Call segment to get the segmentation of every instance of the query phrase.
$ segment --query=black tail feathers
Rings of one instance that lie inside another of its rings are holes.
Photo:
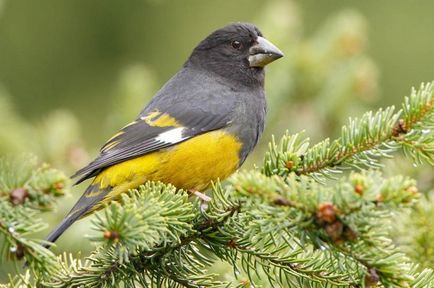
[[[81,215],[81,213],[73,213],[75,214],[69,215],[61,221],[57,227],[50,233],[46,239],[46,241],[50,242],[52,243],[47,243],[43,245],[45,248],[49,248],[64,232],[64,231],[72,225]]]
[[[64,231],[70,227],[74,222],[85,215],[89,211],[108,194],[111,190],[111,185],[101,190],[99,183],[92,183],[86,190],[86,191],[80,198],[68,214],[60,223],[49,235],[46,240],[53,243],[62,235]],[[48,248],[52,245],[48,243],[43,245],[44,247]]]

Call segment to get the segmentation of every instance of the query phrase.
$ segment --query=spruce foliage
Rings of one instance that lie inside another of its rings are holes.
[[[62,173],[25,157],[12,160],[4,158],[0,160],[0,227],[2,259],[19,263],[24,258],[29,262],[30,270],[10,279],[9,287],[276,287],[434,287],[434,273],[430,266],[432,255],[428,235],[423,239],[425,223],[413,223],[418,236],[414,243],[404,237],[393,240],[400,213],[418,213],[427,216],[426,197],[420,194],[415,180],[404,176],[383,177],[381,159],[393,157],[400,150],[407,157],[408,163],[434,165],[434,111],[433,107],[434,83],[422,85],[405,99],[401,109],[388,108],[366,113],[362,117],[352,119],[342,128],[340,136],[334,140],[324,140],[312,146],[302,133],[293,135],[285,134],[278,143],[273,139],[265,156],[262,168],[235,173],[226,184],[214,183],[210,203],[203,203],[170,185],[149,182],[123,195],[119,201],[111,203],[93,219],[94,234],[89,238],[97,247],[84,261],[68,253],[57,257],[40,245],[43,241],[31,238],[29,233],[42,230],[45,226],[36,216],[42,211],[48,209],[57,197],[63,195],[68,181]],[[218,262],[232,267],[233,272],[230,276],[217,274],[213,268]],[[425,259],[419,263],[417,257]]]

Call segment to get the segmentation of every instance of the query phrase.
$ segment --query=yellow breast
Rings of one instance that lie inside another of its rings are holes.
[[[182,189],[203,191],[209,186],[211,181],[223,180],[235,171],[239,165],[239,153],[242,145],[237,138],[221,130],[217,130],[194,137],[186,141],[169,148],[155,152],[114,165],[104,170],[95,178],[95,182],[99,182],[101,189],[109,185],[115,188],[111,191],[106,200],[112,199],[131,188],[135,188],[149,180],[170,183],[177,187]]]

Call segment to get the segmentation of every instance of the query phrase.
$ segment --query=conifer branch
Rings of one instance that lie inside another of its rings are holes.
[[[432,248],[432,243],[434,243],[434,222],[431,220],[434,219],[434,194],[432,193],[427,195],[423,195],[414,207],[409,211],[402,211],[398,216],[400,219],[392,233],[393,238],[395,241],[410,258],[413,261],[419,263],[422,268],[427,268],[434,267],[434,251]],[[412,230],[412,233],[405,233],[410,226]]]
[[[203,233],[210,233],[218,227],[220,222],[225,220],[237,210],[231,201],[210,202],[208,212],[200,212],[199,202],[191,203],[188,199],[188,194],[183,191],[178,191],[172,186],[159,183],[149,183],[133,191],[129,194],[122,197],[121,204],[113,203],[105,210],[105,217],[99,217],[94,223],[100,236],[90,238],[96,241],[105,243],[105,250],[101,247],[88,258],[87,265],[74,268],[74,273],[69,274],[65,271],[57,275],[42,285],[54,287],[75,287],[85,282],[92,287],[105,283],[110,286],[113,281],[117,283],[121,281],[126,285],[137,281],[147,287],[151,285],[172,285],[168,287],[212,287],[225,286],[223,282],[212,280],[216,277],[202,272],[212,261],[199,250],[199,240]],[[215,199],[222,199],[222,196],[217,193]]]
[[[41,245],[44,241],[28,238],[32,234],[44,230],[47,226],[37,215],[42,211],[52,209],[55,198],[64,195],[69,179],[61,172],[51,168],[46,164],[38,165],[37,160],[33,155],[22,155],[19,157],[4,157],[0,158],[0,242],[1,260],[4,261],[10,257],[17,260],[26,259],[32,269],[36,272],[52,273],[55,266],[55,262],[53,254],[48,250],[44,249]]]
[[[33,229],[43,229],[33,218],[55,199],[59,181],[67,186],[64,177],[54,170],[33,165],[23,174],[5,175],[3,171],[18,171],[15,166],[0,166],[0,209],[0,235],[6,235],[7,251],[15,244],[24,243],[26,248],[24,256],[31,263],[34,281],[25,274],[11,279],[11,286],[25,283],[39,287],[110,287],[122,285],[126,287],[243,287],[247,285],[279,287],[429,287],[434,281],[434,271],[415,266],[391,240],[390,229],[397,216],[396,212],[414,206],[420,197],[414,180],[400,175],[386,179],[378,172],[366,168],[380,167],[378,160],[401,148],[416,162],[432,163],[433,114],[432,109],[433,83],[413,92],[405,102],[402,111],[394,113],[393,108],[366,114],[343,128],[341,137],[332,142],[326,140],[310,148],[308,140],[300,134],[284,136],[278,145],[273,141],[265,158],[262,174],[256,170],[237,173],[230,178],[228,186],[214,185],[212,199],[206,207],[197,200],[191,200],[186,192],[160,183],[148,183],[123,195],[119,201],[111,203],[92,223],[97,234],[89,238],[97,245],[95,250],[84,262],[67,254],[55,260],[48,251],[38,245],[41,241],[28,242],[26,233]],[[235,282],[208,271],[218,259],[233,266]],[[353,172],[336,182],[318,183],[328,177],[334,177],[344,169],[354,167],[362,171],[358,173]],[[18,189],[29,191],[23,199],[10,196]],[[13,223],[4,221],[13,218]]]
[[[215,194],[206,211],[201,211],[198,203],[192,204],[186,200],[186,193],[175,191],[173,187],[160,184],[149,184],[130,194],[122,200],[122,205],[110,204],[117,209],[128,211],[130,215],[141,215],[144,210],[134,210],[141,205],[130,205],[126,203],[150,203],[164,214],[164,208],[155,200],[164,198],[170,206],[182,200],[178,206],[189,205],[178,211],[189,215],[193,210],[194,218],[188,217],[178,223],[182,227],[187,223],[191,223],[187,230],[174,229],[174,237],[167,241],[156,241],[154,237],[144,235],[153,245],[144,246],[122,241],[122,229],[118,230],[119,236],[117,241],[109,240],[105,249],[100,248],[88,260],[88,265],[75,268],[73,274],[52,279],[44,285],[56,287],[76,287],[85,282],[89,286],[122,282],[128,286],[138,281],[145,287],[153,285],[170,285],[182,287],[224,287],[230,284],[215,280],[215,276],[202,272],[213,263],[217,257],[233,265],[235,270],[246,272],[251,283],[255,283],[255,274],[266,278],[271,285],[290,283],[294,285],[310,285],[314,287],[358,287],[365,283],[376,280],[387,286],[413,282],[415,277],[409,272],[408,259],[397,251],[388,238],[387,220],[391,217],[393,208],[411,205],[418,197],[412,179],[397,177],[385,180],[377,173],[353,174],[334,187],[327,188],[305,177],[290,177],[284,182],[252,172],[236,174],[231,181],[234,185],[223,189],[219,184],[214,187]],[[289,206],[277,205],[270,196],[277,191],[280,196],[297,205]],[[113,224],[102,221],[97,226],[101,233]],[[263,185],[250,187],[248,183],[255,178]],[[128,251],[129,258],[124,257],[119,251]],[[148,221],[158,216],[148,213]]]
[[[391,242],[388,227],[390,223],[385,220],[392,218],[392,212],[398,207],[412,205],[419,196],[413,180],[399,176],[385,180],[377,173],[372,172],[360,174],[351,174],[348,179],[343,179],[334,187],[325,187],[305,177],[298,178],[293,175],[286,179],[286,189],[283,181],[275,177],[267,177],[258,173],[253,176],[249,173],[238,173],[231,182],[237,184],[237,192],[245,196],[252,196],[261,198],[272,204],[291,203],[291,205],[282,205],[291,211],[298,210],[298,221],[290,220],[293,226],[300,222],[298,229],[304,231],[304,235],[291,235],[292,240],[297,237],[301,239],[310,238],[311,244],[318,248],[329,250],[330,256],[340,259],[343,255],[336,255],[337,251],[358,262],[364,274],[374,273],[380,282],[386,285],[400,285],[404,283],[410,283],[413,279],[409,274],[407,264],[408,260]],[[256,183],[261,183],[260,187],[251,184],[254,178],[258,179]],[[269,195],[280,198],[278,203]],[[264,186],[268,178],[270,183]],[[279,215],[275,211],[272,215]]]
[[[401,148],[407,155],[411,156],[416,163],[434,163],[434,109],[433,105],[434,87],[434,82],[425,85],[421,84],[419,91],[413,89],[411,95],[405,99],[402,109],[395,113],[393,106],[384,110],[380,109],[375,113],[367,112],[359,119],[350,119],[349,124],[342,127],[341,137],[331,142],[327,139],[309,148],[309,139],[302,138],[302,134],[291,135],[285,134],[278,146],[273,137],[270,147],[265,157],[263,171],[267,175],[275,174],[283,176],[293,173],[300,175],[308,175],[323,183],[326,178],[334,178],[345,169],[354,168],[360,170],[368,168],[377,168],[381,165],[377,159],[391,156],[391,154]]]

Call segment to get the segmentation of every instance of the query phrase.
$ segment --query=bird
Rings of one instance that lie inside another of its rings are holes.
[[[180,69],[154,96],[134,121],[125,126],[103,145],[98,156],[91,162],[72,176],[78,184],[88,179],[94,179],[67,215],[49,235],[45,247],[51,246],[74,222],[99,210],[111,201],[116,201],[123,194],[149,181],[158,181],[171,184],[178,188],[202,195],[213,181],[225,179],[239,168],[256,145],[264,129],[266,110],[266,102],[264,88],[265,66],[283,56],[283,52],[263,36],[255,24],[236,22],[214,31],[198,44]]]

